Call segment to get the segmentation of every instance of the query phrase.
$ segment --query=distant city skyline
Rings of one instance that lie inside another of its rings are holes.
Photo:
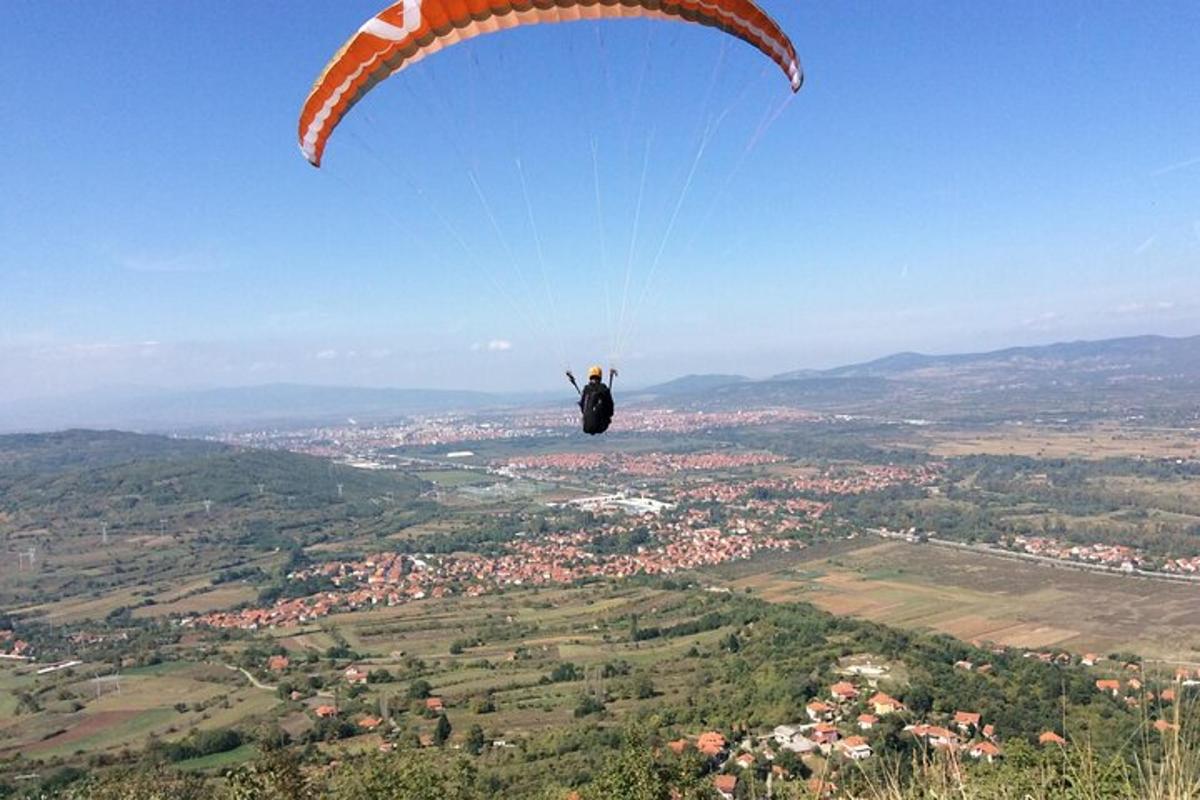
[[[336,132],[318,172],[296,150],[295,122],[305,93],[326,59],[382,2],[153,5],[131,2],[73,7],[18,2],[0,34],[0,66],[23,78],[0,87],[0,104],[11,109],[0,161],[0,403],[124,387],[199,388],[286,382],[353,386],[554,390],[565,366],[614,361],[639,386],[691,373],[771,374],[862,361],[906,350],[946,353],[1150,333],[1177,336],[1200,334],[1200,82],[1194,66],[1200,7],[1193,3],[970,6],[937,1],[914,8],[762,2],[796,42],[809,82],[793,99],[777,69],[750,48],[710,30],[651,22],[585,23],[509,32],[448,49],[378,87]],[[67,59],[44,58],[47,36]]]

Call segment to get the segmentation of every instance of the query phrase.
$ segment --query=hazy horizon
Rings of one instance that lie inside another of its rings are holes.
[[[0,404],[23,405],[43,400],[70,400],[85,395],[115,399],[162,393],[181,393],[249,389],[278,386],[325,388],[431,391],[476,391],[501,395],[550,395],[566,386],[560,380],[561,373],[555,372],[552,383],[540,385],[483,386],[470,383],[438,385],[420,384],[402,384],[373,382],[368,374],[359,381],[319,380],[298,380],[283,376],[276,380],[248,380],[243,382],[155,384],[134,382],[95,384],[85,389],[37,396],[0,395]],[[738,370],[735,363],[728,369],[697,370],[645,375],[625,368],[618,379],[625,389],[638,390],[692,375],[735,375],[755,380],[763,380],[785,373],[804,370],[822,370],[868,362],[905,352],[916,352],[930,356],[978,354],[1020,347],[1038,347],[1058,344],[1089,341],[1105,341],[1098,339],[1062,339],[1052,337],[1004,344],[980,350],[929,349],[925,350],[893,350],[825,363],[811,363],[787,365],[765,372]],[[1144,332],[1111,338],[1162,336],[1173,338],[1190,338],[1200,333],[1184,331],[1178,334]]]

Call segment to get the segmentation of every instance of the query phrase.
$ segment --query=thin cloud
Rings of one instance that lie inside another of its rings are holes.
[[[1200,157],[1196,157],[1162,167],[1151,173],[1151,177],[1158,177],[1200,165]]]
[[[1152,234],[1137,247],[1134,251],[1134,255],[1142,255],[1152,247],[1157,238],[1157,234]]]
[[[483,351],[492,352],[504,352],[512,350],[513,346],[511,341],[503,339],[494,339],[484,343],[476,342],[471,345],[471,352],[478,352]]]
[[[315,359],[320,360],[332,360],[338,358],[338,351],[334,349],[325,349],[317,352],[314,356]]]
[[[1120,315],[1133,315],[1150,313],[1162,311],[1168,311],[1174,309],[1177,304],[1173,301],[1164,301],[1150,303],[1144,302],[1134,302],[1122,304],[1113,309],[1113,313]]]

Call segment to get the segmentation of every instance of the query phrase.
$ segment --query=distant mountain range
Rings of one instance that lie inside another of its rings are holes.
[[[1195,420],[1200,403],[1200,336],[1181,338],[1140,336],[1097,341],[1081,341],[968,354],[936,355],[903,352],[872,361],[822,370],[792,370],[761,381],[738,375],[690,375],[638,390],[618,388],[618,403],[667,403],[681,407],[721,409],[775,405],[804,407],[819,411],[947,419],[1029,418],[1048,415],[1141,416],[1171,421]],[[0,406],[0,432],[60,429],[70,427],[117,427],[136,430],[181,432],[234,427],[269,427],[392,420],[407,414],[511,408],[546,403],[546,396],[421,389],[374,389],[277,384],[260,386],[185,392],[148,391],[80,397]]]
[[[1175,420],[1196,420],[1200,404],[1200,336],[1182,338],[1142,336],[1098,341],[1081,341],[969,354],[937,355],[901,353],[864,363],[823,370],[795,370],[763,380],[705,380],[719,376],[693,376],[687,380],[696,390],[690,400],[698,406],[735,407],[773,404],[802,406],[819,410],[950,419],[985,419],[1055,415],[1127,416],[1136,415]]]
[[[1053,375],[1059,379],[1108,380],[1115,376],[1145,375],[1200,378],[1200,336],[1177,338],[1157,336],[1139,336],[1096,341],[1080,341],[1038,346],[1009,348],[992,352],[948,355],[927,355],[909,352],[899,353],[869,362],[821,371],[801,370],[775,376],[772,380],[786,380],[816,377],[872,377],[922,379],[953,375],[960,378],[972,374],[988,379],[998,377],[1001,370],[1009,381],[1015,372],[1030,381],[1037,376]]]

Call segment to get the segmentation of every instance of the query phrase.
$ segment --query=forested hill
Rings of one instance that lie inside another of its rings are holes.
[[[237,504],[265,495],[286,497],[295,507],[312,507],[337,498],[339,484],[344,496],[389,495],[400,500],[413,497],[425,487],[423,482],[406,474],[387,471],[367,471],[340,467],[320,458],[280,451],[244,450],[210,442],[107,431],[76,430],[61,433],[0,436],[0,490],[3,506],[11,512],[21,511],[27,502],[50,508],[58,504],[76,507],[107,503],[110,507],[131,509],[148,503],[157,506],[208,501],[218,504]]]
[[[130,433],[119,431],[69,430],[60,432],[41,434],[20,434],[0,436],[0,482],[16,477],[80,469],[98,468],[147,459],[158,461],[180,460],[227,451],[227,446],[218,443]]]

